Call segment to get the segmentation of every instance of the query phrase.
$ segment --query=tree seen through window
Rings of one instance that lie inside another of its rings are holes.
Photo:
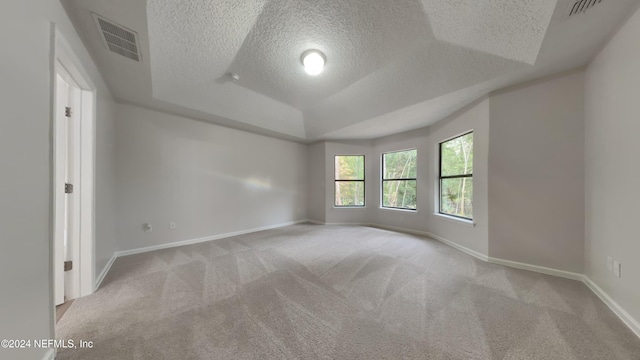
[[[468,219],[473,219],[473,133],[468,133],[444,142],[440,143],[440,208],[439,212],[445,214]]]
[[[417,208],[417,149],[387,153],[382,154],[382,207],[416,210]]]
[[[365,195],[364,156],[360,155],[336,155],[334,161],[335,181],[334,192],[335,190],[334,205],[337,207],[361,207],[365,205]]]

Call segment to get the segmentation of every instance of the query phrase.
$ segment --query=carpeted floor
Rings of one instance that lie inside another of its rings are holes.
[[[299,225],[193,245],[118,258],[100,289],[93,295],[76,300],[58,324],[58,339],[92,340],[96,346],[92,349],[58,349],[58,359],[399,359],[640,359],[640,340],[592,293],[580,282],[485,263],[431,239],[367,227]]]

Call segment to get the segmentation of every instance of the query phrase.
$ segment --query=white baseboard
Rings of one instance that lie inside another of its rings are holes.
[[[115,252],[115,257],[119,257],[148,252],[163,249],[195,244],[215,240],[236,236],[267,230],[309,222],[306,220],[299,220],[301,221],[296,221],[256,228],[233,232],[216,235],[193,239],[157,245],[146,247]]]
[[[550,268],[507,260],[497,258],[493,258],[474,250],[429,232],[378,224],[369,224],[369,226],[388,230],[425,236],[434,239],[458,250],[468,254],[483,261],[504,266],[516,268],[565,278],[582,281],[585,275],[576,273]]]
[[[49,349],[47,349],[47,351],[44,355],[42,359],[45,360],[54,360],[55,358],[56,353],[55,349],[51,348]]]
[[[590,288],[592,292],[596,294],[619,318],[640,338],[640,323],[632,316],[627,312],[614,300],[595,283],[591,279],[584,275],[582,280],[586,286]]]
[[[226,238],[241,235],[288,226],[304,223],[308,223],[320,225],[335,225],[368,226],[388,230],[419,235],[432,238],[449,246],[470,255],[483,261],[499,265],[536,272],[584,282],[586,286],[590,288],[636,335],[640,338],[640,323],[627,312],[599,287],[585,275],[566,271],[491,257],[436,235],[428,232],[378,224],[349,224],[343,223],[337,224],[325,223],[313,220],[302,220],[252,229],[206,237],[147,247],[116,252],[102,271],[96,282],[96,291],[117,257],[142,253],[162,249],[170,248]],[[43,360],[54,359],[55,354],[52,349]]]
[[[629,327],[632,332],[640,338],[640,323],[591,280],[586,275],[572,272],[518,262],[496,258],[489,257],[476,251],[463,246],[428,232],[377,224],[371,224],[368,226],[394,231],[420,235],[432,238],[443,243],[477,258],[484,261],[495,264],[560,277],[583,282],[598,297]]]
[[[371,224],[369,223],[362,223],[358,222],[354,223],[348,223],[344,222],[336,223],[331,223],[308,219],[303,222],[308,223],[316,225],[339,226],[371,226]]]
[[[109,271],[115,261],[117,257],[117,256],[114,252],[114,254],[105,266],[97,278],[95,282],[94,292],[95,290],[96,292],[99,288],[106,275]]]
[[[368,223],[324,223],[324,225],[335,226],[372,226]]]
[[[584,276],[583,274],[576,273],[545,267],[523,263],[506,260],[497,258],[489,257],[487,262],[491,263],[505,266],[515,268],[536,272],[574,280],[582,281]]]
[[[118,257],[132,255],[158,250],[193,244],[226,238],[261,231],[299,224],[308,222],[315,223],[314,221],[308,220],[301,220],[292,222],[285,223],[256,228],[240,231],[205,237],[181,241],[165,244],[156,245],[147,247],[121,251],[116,251],[109,261],[105,266],[95,281],[95,286],[94,291],[98,290],[102,282],[111,268],[113,264]]]
[[[466,247],[454,242],[441,237],[431,233],[425,232],[423,233],[427,236],[433,238],[447,245],[481,260],[486,262],[488,259],[487,255],[481,253]]]
[[[488,261],[488,256],[486,255],[466,247],[426,231],[421,231],[403,228],[391,226],[376,224],[371,224],[370,226],[378,228],[401,232],[419,235],[428,237],[434,239],[458,250],[484,261]]]
[[[307,223],[309,223],[317,225],[326,225],[326,223],[320,221],[314,220],[308,219],[310,220],[306,220]]]

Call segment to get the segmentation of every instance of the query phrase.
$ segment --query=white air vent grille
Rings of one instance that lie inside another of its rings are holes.
[[[111,51],[135,61],[140,62],[141,58],[138,46],[138,35],[134,32],[107,20],[95,14],[93,14],[100,32],[107,48]]]
[[[577,14],[582,13],[598,4],[599,4],[603,1],[601,0],[577,0],[570,9],[568,16],[572,16]]]

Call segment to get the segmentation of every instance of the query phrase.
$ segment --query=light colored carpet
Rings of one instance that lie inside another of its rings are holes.
[[[95,346],[92,350],[60,349],[58,359],[468,359],[640,359],[640,340],[593,294],[580,282],[485,263],[431,239],[368,227],[324,226],[305,224],[193,245],[118,258],[100,289],[95,294],[75,301],[57,326],[58,339],[94,340]]]

